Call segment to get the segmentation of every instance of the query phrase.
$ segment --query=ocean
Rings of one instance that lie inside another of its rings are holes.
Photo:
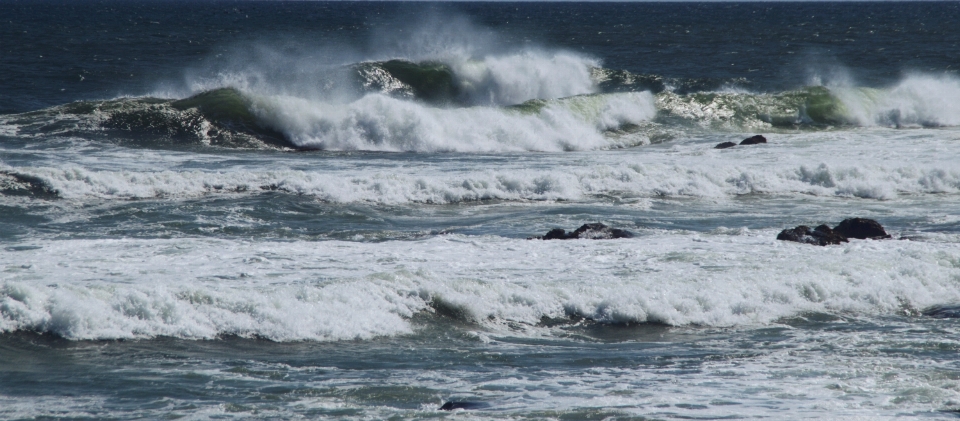
[[[272,419],[668,420],[673,419],[960,419],[960,5],[956,2],[611,3],[0,0],[0,418],[9,420]],[[873,218],[892,237],[821,246],[776,239],[783,229],[836,225],[849,218]],[[547,232],[598,223],[628,232],[618,239],[591,230],[577,239],[543,240]],[[759,134],[767,143],[737,144]]]

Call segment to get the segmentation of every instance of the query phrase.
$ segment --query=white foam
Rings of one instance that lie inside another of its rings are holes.
[[[7,136],[12,137],[17,135],[19,131],[19,126],[15,124],[11,124],[8,119],[0,119],[0,136]]]
[[[643,122],[656,116],[652,97],[647,92],[575,98],[550,102],[538,112],[526,113],[516,110],[480,107],[453,109],[434,108],[419,103],[400,100],[377,94],[368,95],[347,105],[333,104],[286,96],[259,97],[252,107],[263,123],[283,133],[297,146],[330,150],[359,150],[437,152],[445,151],[468,152],[543,151],[588,150],[617,146],[617,142],[603,135],[601,131],[620,124]]]
[[[517,104],[533,99],[547,99],[560,98],[597,92],[597,88],[591,78],[591,68],[601,66],[597,60],[570,53],[560,52],[523,51],[517,53],[497,55],[487,55],[479,59],[447,59],[450,66],[460,87],[476,104],[507,105]]]
[[[911,74],[894,86],[886,89],[852,88],[843,86],[831,88],[832,92],[840,98],[846,109],[847,115],[853,122],[865,126],[881,125],[886,126],[960,126],[960,80],[952,76],[937,76],[922,74]]]
[[[339,340],[411,333],[411,316],[439,305],[496,331],[504,321],[535,325],[543,317],[562,318],[574,314],[605,322],[654,322],[672,325],[739,326],[762,325],[807,311],[868,316],[892,314],[960,300],[956,282],[960,274],[960,242],[860,241],[828,248],[776,241],[774,231],[746,231],[740,236],[651,231],[631,240],[591,241],[548,241],[456,236],[435,237],[427,240],[366,243],[332,241],[283,243],[216,240],[72,240],[37,243],[43,248],[0,254],[0,331],[25,330],[51,332],[72,339],[148,337],[163,335],[187,338],[210,338],[223,334],[266,337],[275,340]]]
[[[468,156],[437,160],[430,157],[400,161],[364,156],[368,166],[357,166],[353,158],[314,154],[250,156],[240,165],[230,155],[135,152],[125,149],[69,158],[62,151],[53,156],[60,166],[14,167],[0,164],[0,170],[39,178],[66,199],[188,198],[214,194],[255,194],[268,190],[278,190],[338,203],[453,203],[492,199],[518,201],[541,200],[591,201],[596,195],[629,198],[687,197],[728,198],[749,194],[839,197],[892,200],[923,196],[945,200],[960,193],[960,155],[953,145],[958,134],[946,129],[893,130],[880,128],[856,131],[769,135],[771,144],[716,150],[713,143],[683,142],[657,147],[575,153],[507,155],[492,165],[482,157]],[[208,170],[183,170],[183,166],[202,158]],[[605,119],[617,119],[616,113],[598,112]],[[577,97],[589,103],[595,97]],[[396,101],[378,96],[375,101]],[[435,139],[440,143],[456,137]]]

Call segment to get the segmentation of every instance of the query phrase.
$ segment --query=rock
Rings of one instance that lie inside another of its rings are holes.
[[[461,401],[448,401],[442,405],[439,409],[446,411],[452,411],[456,409],[470,410],[473,409],[481,409],[489,407],[489,405],[485,403],[481,402]]]
[[[609,227],[601,223],[594,223],[590,224],[585,224],[569,235],[570,238],[587,239],[605,239],[628,238],[632,238],[633,234],[627,231]]]
[[[777,236],[777,240],[792,241],[818,245],[839,244],[851,238],[858,239],[885,239],[891,237],[877,221],[864,218],[848,218],[832,229],[825,225],[821,225],[812,230],[806,226],[801,226],[791,229],[785,229]]]
[[[567,239],[568,237],[564,229],[555,228],[549,231],[546,235],[541,238],[545,240],[560,239]]]
[[[835,232],[848,238],[865,239],[885,239],[891,237],[877,221],[871,219],[861,218],[849,218],[842,221],[839,225],[834,228]]]
[[[607,239],[632,238],[633,234],[628,231],[609,227],[601,223],[584,224],[576,230],[570,233],[566,233],[566,231],[558,228],[550,230],[547,234],[541,237],[532,237],[539,239],[548,240],[561,239],[559,240],[576,239]]]
[[[714,149],[723,149],[733,147],[737,145],[736,143],[732,142],[722,142],[724,143],[717,144]]]
[[[767,143],[767,139],[761,135],[756,135],[741,141],[740,145],[752,145],[756,144]]]
[[[812,229],[807,226],[798,226],[792,229],[785,229],[777,236],[777,240],[790,241],[824,246],[832,244],[838,244],[848,242],[847,238],[837,233],[828,226],[824,224]]]

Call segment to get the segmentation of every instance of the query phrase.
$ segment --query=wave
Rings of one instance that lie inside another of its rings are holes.
[[[752,194],[839,197],[891,200],[910,195],[954,195],[960,193],[960,174],[947,164],[951,158],[944,156],[932,163],[873,162],[872,154],[862,154],[844,145],[833,148],[821,147],[813,153],[834,156],[831,160],[809,160],[792,155],[789,150],[780,149],[775,155],[786,153],[791,161],[769,160],[770,155],[746,155],[736,159],[713,149],[711,145],[689,145],[685,155],[625,156],[600,155],[597,162],[579,161],[575,166],[546,159],[529,168],[507,165],[492,169],[481,167],[423,167],[382,170],[327,169],[311,171],[249,166],[237,169],[221,168],[216,171],[189,171],[95,170],[78,166],[46,167],[13,167],[0,165],[0,194],[69,199],[186,199],[213,195],[236,194],[244,195],[278,192],[307,196],[334,203],[408,204],[413,203],[447,204],[491,200],[522,201],[592,201],[599,197],[628,199],[678,197],[726,198]],[[879,148],[877,153],[910,157],[915,144],[908,142],[901,147]],[[926,155],[919,155],[914,162],[924,161]]]
[[[66,240],[25,247],[0,255],[7,274],[0,286],[0,332],[27,331],[50,333],[70,339],[109,339],[166,336],[209,340],[224,335],[265,338],[278,341],[366,339],[412,333],[416,328],[416,316],[441,317],[507,335],[549,334],[558,321],[588,320],[618,324],[654,323],[672,326],[761,326],[812,312],[850,317],[903,315],[918,316],[923,309],[960,300],[956,284],[960,254],[955,243],[931,243],[912,241],[856,241],[840,246],[837,253],[824,253],[822,248],[775,241],[774,232],[741,230],[737,235],[644,232],[637,239],[567,243],[449,235],[413,242],[364,243],[335,241],[263,243],[216,240]],[[478,264],[448,264],[468,254]],[[58,280],[50,285],[26,281],[34,278]],[[503,277],[490,277],[491,264]],[[735,263],[728,260],[731,253],[741,257]]]
[[[218,87],[183,99],[125,98],[103,101],[83,101],[29,113],[0,116],[0,133],[23,137],[73,136],[98,137],[133,146],[214,146],[218,147],[427,152],[575,151],[628,147],[686,137],[709,131],[729,132],[815,130],[861,127],[939,127],[960,125],[960,80],[948,76],[910,75],[895,86],[883,89],[841,86],[815,86],[775,93],[754,93],[734,89],[698,90],[696,81],[689,81],[682,90],[672,85],[680,83],[660,77],[592,67],[593,63],[575,55],[539,55],[529,53],[530,57],[494,57],[479,61],[417,63],[399,60],[352,64],[360,96],[344,100],[287,94],[266,94],[235,87]]]
[[[170,100],[154,98],[123,98],[100,101],[81,101],[32,112],[0,117],[0,126],[6,127],[15,136],[33,138],[60,136],[100,137],[126,144],[146,146],[197,145],[248,148],[260,148],[289,146],[283,135],[260,124],[250,109],[249,98],[233,88],[224,88],[200,93],[182,100]]]
[[[840,100],[844,107],[844,115],[848,122],[864,126],[931,127],[960,126],[960,80],[952,76],[936,76],[913,73],[891,88],[881,89],[838,87],[832,90],[834,96]]]
[[[535,110],[508,108],[476,107],[451,109],[430,107],[377,94],[368,95],[347,105],[337,105],[291,97],[264,97],[253,107],[263,124],[282,132],[296,147],[329,150],[353,150],[437,152],[572,151],[632,146],[648,142],[644,136],[608,136],[604,133],[651,120],[655,114],[653,97],[646,92],[602,95],[581,96],[545,101]]]
[[[892,87],[882,89],[865,87],[835,86],[812,86],[797,90],[768,94],[731,91],[713,91],[682,94],[665,91],[656,96],[659,121],[732,130],[774,128],[813,129],[836,127],[944,127],[960,125],[960,80],[945,76],[911,75]]]
[[[442,108],[380,94],[369,94],[347,104],[312,100],[291,96],[266,96],[244,93],[232,88],[220,88],[180,100],[165,100],[153,98],[127,98],[105,101],[79,102],[40,111],[5,117],[0,124],[16,128],[17,136],[30,137],[57,136],[109,136],[111,140],[126,144],[152,147],[162,145],[199,145],[241,148],[275,148],[431,152],[571,151],[633,146],[650,141],[642,135],[624,136],[622,132],[608,133],[652,119],[655,114],[653,97],[646,92],[580,96],[548,100],[534,112],[502,107]]]
[[[499,106],[516,104],[533,99],[553,99],[599,92],[594,75],[599,63],[595,60],[568,53],[548,53],[525,51],[513,54],[486,56],[480,59],[448,59],[444,61],[413,62],[399,59],[359,63],[349,67],[353,77],[357,82],[360,92],[388,94],[395,97],[419,100],[434,104],[467,106],[478,105]]]

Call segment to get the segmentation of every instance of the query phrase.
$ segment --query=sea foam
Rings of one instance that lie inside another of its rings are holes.
[[[597,87],[591,77],[591,69],[601,66],[598,60],[570,53],[560,52],[521,51],[517,53],[485,56],[479,60],[473,59],[450,60],[450,65],[462,89],[466,91],[474,104],[505,105],[517,104],[533,99],[553,99],[593,93],[597,92]]]
[[[73,340],[172,336],[186,338],[214,338],[220,335],[258,336],[280,341],[361,339],[412,332],[414,314],[442,314],[504,333],[513,331],[506,324],[521,323],[536,332],[541,319],[585,318],[604,323],[658,323],[676,326],[755,326],[810,312],[866,317],[895,314],[915,314],[927,306],[960,301],[960,242],[862,241],[826,248],[776,241],[774,231],[743,231],[735,235],[649,231],[629,240],[555,242],[451,235],[410,242],[364,243],[334,241],[281,243],[216,240],[71,240],[40,243],[38,249],[4,253],[0,258],[0,331],[26,330],[53,333]],[[33,279],[57,280],[53,283],[35,283]]]
[[[237,165],[231,155],[203,155],[211,170],[190,169],[190,163],[199,158],[189,154],[146,152],[124,149],[56,167],[45,164],[29,167],[0,165],[0,172],[22,175],[64,199],[188,199],[212,194],[241,195],[282,192],[308,196],[327,202],[399,204],[412,203],[458,203],[484,200],[539,201],[545,200],[594,201],[596,197],[636,198],[695,197],[724,199],[745,195],[790,195],[804,197],[847,197],[880,200],[892,200],[927,195],[952,197],[960,192],[960,171],[957,153],[944,129],[898,130],[875,128],[858,131],[814,133],[770,137],[770,144],[715,150],[712,142],[679,142],[671,146],[556,154],[497,154],[487,158],[497,162],[493,167],[483,157],[445,155],[411,159],[400,165],[387,154],[363,154],[364,167],[357,167],[355,158],[317,153],[286,155],[247,156],[248,161]],[[149,163],[142,163],[144,156],[150,156]]]
[[[431,107],[415,102],[400,100],[377,94],[370,94],[345,106],[285,96],[260,97],[253,102],[253,109],[264,124],[282,133],[298,147],[331,150],[359,150],[437,152],[481,152],[589,150],[619,146],[616,140],[604,136],[602,132],[626,124],[635,124],[652,119],[656,115],[652,96],[647,93],[622,94],[567,98],[548,102],[536,112],[524,112],[519,110],[479,107],[448,109]]]
[[[895,85],[886,89],[855,88],[844,86],[832,88],[833,93],[841,99],[852,122],[864,126],[916,126],[931,127],[960,125],[960,79],[949,76],[938,76],[923,74],[910,74]]]

